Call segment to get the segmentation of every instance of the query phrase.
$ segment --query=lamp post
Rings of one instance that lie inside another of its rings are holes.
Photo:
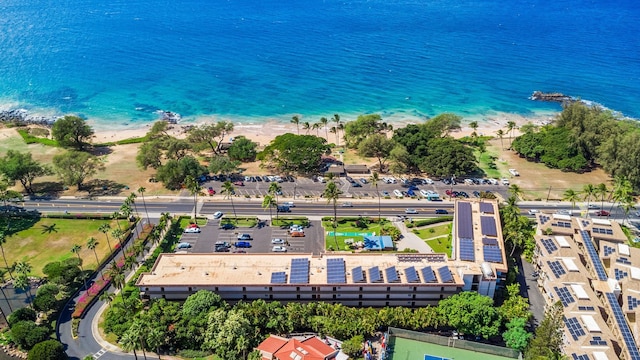
[[[296,195],[297,183],[294,183],[294,188],[293,197],[294,201],[296,199]]]

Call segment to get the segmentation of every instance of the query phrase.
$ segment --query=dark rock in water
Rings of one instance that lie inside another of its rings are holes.
[[[52,117],[39,116],[30,114],[27,110],[23,109],[12,109],[8,110],[0,111],[0,122],[9,123],[17,125],[27,125],[34,124],[46,126],[50,126],[57,120],[58,116]]]
[[[573,97],[559,93],[553,92],[555,93],[547,93],[539,91],[534,91],[530,98],[531,100],[538,101],[545,101],[565,103],[566,102],[572,102],[577,101]]]
[[[166,111],[162,110],[158,112],[161,114],[162,120],[166,121],[171,124],[175,124],[179,123],[181,119],[181,115],[170,111]]]

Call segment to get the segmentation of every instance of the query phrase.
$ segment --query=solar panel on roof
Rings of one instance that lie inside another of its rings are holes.
[[[492,203],[480,202],[480,211],[483,213],[489,213],[493,214],[495,210],[494,211],[494,207]]]
[[[600,259],[592,241],[590,236],[587,231],[581,230],[580,233],[585,247],[590,258],[599,280],[604,281],[608,278]]]
[[[362,267],[358,266],[358,267],[353,268],[352,273],[352,279],[354,283],[364,282],[364,277]]]
[[[461,238],[460,241],[460,252],[459,256],[461,260],[466,261],[473,261],[475,260],[474,243],[473,239],[467,238]]]
[[[397,272],[395,266],[390,267],[385,269],[385,273],[387,281],[388,282],[390,283],[399,281],[399,276],[398,278]]]
[[[558,295],[563,306],[566,307],[571,303],[575,302],[575,300],[569,291],[566,287],[562,287],[558,288],[559,287],[554,287],[554,289]]]
[[[560,278],[560,276],[566,274],[565,270],[560,263],[560,261],[547,261],[548,264],[552,272],[555,276],[556,278]]]
[[[460,238],[467,238],[472,239],[474,238],[473,234],[472,211],[471,204],[464,202],[458,202],[458,210],[456,215],[457,221],[457,236]]]
[[[627,296],[627,302],[628,308],[631,312],[632,311],[636,308],[637,308],[640,303],[640,301],[636,298],[631,296]]]
[[[611,254],[615,252],[615,248],[611,247],[605,245],[604,248],[604,256],[607,257],[611,255]]]
[[[482,239],[483,246],[484,245],[498,246],[499,243],[498,243],[497,239],[490,238],[486,238],[486,237]]]
[[[541,224],[542,225],[543,225],[550,220],[550,217],[545,215],[540,215],[539,217]]]
[[[640,351],[639,351],[635,340],[620,306],[614,293],[604,293],[607,299],[613,312],[615,320],[620,331],[621,335],[623,339],[631,360],[640,360]]]
[[[284,272],[272,272],[271,277],[271,283],[274,284],[285,284],[286,282],[286,273]]]
[[[415,283],[420,282],[417,272],[413,266],[411,267],[405,268],[405,275],[407,279],[407,282],[411,283]]]
[[[497,232],[496,223],[494,217],[490,216],[481,216],[481,229],[482,235],[491,236],[497,236]]]
[[[581,311],[593,311],[596,309],[592,306],[578,306],[578,310]]]
[[[573,360],[590,360],[589,356],[585,354],[581,355],[577,355],[576,353],[572,353],[572,356]]]
[[[498,263],[502,263],[502,253],[499,247],[493,246],[485,246],[487,245],[483,246],[484,261],[489,262]]]
[[[574,318],[568,318],[564,317],[564,321],[567,328],[570,334],[573,338],[573,339],[577,341],[580,337],[586,335],[585,331],[584,330],[578,321],[577,318],[573,317]]]
[[[382,281],[382,277],[381,279],[379,268],[377,266],[373,266],[375,267],[370,268],[368,272],[369,277],[369,281],[373,283]]]
[[[616,260],[617,264],[618,263],[629,265],[633,265],[632,264],[626,257],[618,257]]]
[[[445,283],[452,282],[453,282],[453,278],[451,272],[447,266],[444,266],[437,269],[441,282]]]
[[[557,250],[558,248],[553,240],[549,238],[545,239],[542,239],[541,242],[545,249],[546,249],[548,254],[551,254]]]
[[[342,258],[328,258],[327,261],[327,284],[335,284],[346,283],[346,273],[344,259]]]
[[[590,341],[590,345],[595,346],[607,346],[607,341],[602,339],[600,336],[594,336]]]
[[[291,260],[291,263],[289,281],[290,284],[299,283],[309,283],[309,260],[305,258],[295,258]]]
[[[425,283],[436,282],[437,280],[431,267],[429,266],[428,266],[421,269],[422,278]]]

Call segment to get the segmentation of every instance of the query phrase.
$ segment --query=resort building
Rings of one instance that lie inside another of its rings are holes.
[[[610,220],[577,218],[566,215],[540,213],[535,215],[538,224],[534,262],[539,274],[538,283],[548,307],[559,301],[564,308],[564,336],[563,351],[572,359],[586,360],[623,359],[640,360],[637,344],[639,330],[637,321],[640,299],[640,249],[631,248],[619,224]]]
[[[256,347],[261,354],[263,360],[346,360],[350,357],[340,351],[341,342],[334,339],[327,338],[323,340],[314,335],[298,337],[286,338],[274,335],[271,335]]]
[[[150,273],[141,274],[136,284],[145,298],[183,299],[202,289],[213,291],[229,302],[244,300],[276,300],[282,302],[308,302],[323,301],[353,306],[404,306],[408,307],[434,305],[440,300],[462,291],[473,290],[488,296],[493,296],[496,288],[501,282],[507,267],[496,202],[459,201],[455,204],[457,210],[453,228],[453,255],[451,259],[445,254],[399,254],[393,253],[327,254],[320,256],[308,254],[232,254],[224,253],[202,254],[160,254]]]

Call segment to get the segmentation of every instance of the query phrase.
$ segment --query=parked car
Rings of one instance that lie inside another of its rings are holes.
[[[237,237],[238,240],[252,240],[252,238],[251,234],[243,233],[241,235],[240,233]]]
[[[244,186],[244,185],[243,181],[236,181],[232,183],[235,185],[238,186]]]
[[[277,245],[278,246],[273,246],[272,251],[273,252],[287,252],[287,251],[286,247]]]
[[[359,180],[362,184],[366,184],[368,183],[367,179],[363,178],[360,178]]]
[[[244,241],[237,241],[239,242],[235,242],[234,245],[237,248],[251,248],[252,246],[250,242]]]
[[[294,224],[295,225],[291,225],[289,229],[289,232],[304,232],[303,226]]]
[[[473,191],[473,196],[476,197],[480,197],[480,192],[476,190],[477,191]]]
[[[408,208],[406,209],[405,210],[405,214],[418,214],[418,211],[416,209],[412,208]]]
[[[283,244],[286,242],[282,239],[278,238],[275,238],[271,240],[271,243],[274,244]]]
[[[499,183],[499,181],[498,180],[493,178],[489,178],[488,181],[491,185],[498,185]]]
[[[515,169],[511,168],[513,169],[508,169],[509,173],[513,176],[520,176],[519,172]]]
[[[448,211],[444,209],[436,209],[435,212],[435,214],[448,214]]]
[[[290,233],[290,236],[293,237],[303,237],[305,236],[304,232],[298,231],[294,231]]]
[[[202,230],[198,227],[187,227],[184,231],[184,233],[200,233],[201,231]]]
[[[382,191],[382,196],[387,197],[391,196],[390,195],[388,191]]]
[[[605,210],[600,210],[596,212],[596,216],[610,216],[610,212]]]
[[[363,186],[359,183],[354,181],[355,182],[352,182],[350,183],[352,187],[359,188],[357,187],[361,187]]]
[[[230,249],[228,247],[220,246],[216,246],[214,250],[214,252],[230,252]]]
[[[399,198],[403,198],[404,196],[400,190],[397,189],[393,191],[394,195]]]
[[[181,242],[175,247],[178,249],[186,249],[191,248],[192,245],[189,243],[185,242]]]
[[[235,229],[235,225],[231,223],[225,223],[220,225],[220,229],[226,230],[230,230]]]
[[[426,179],[423,179],[422,183],[425,184],[430,184],[428,185],[434,184],[434,181],[433,180],[429,178],[424,178]]]
[[[217,219],[221,218],[223,215],[224,214],[220,211],[216,211],[213,215],[214,218]]]
[[[509,179],[505,178],[501,179],[502,186],[503,185],[508,185],[510,184]]]
[[[229,247],[227,248],[231,247],[231,244],[227,242],[223,241],[217,241],[215,244],[216,247],[222,246],[225,247]]]
[[[208,193],[211,197],[212,196],[216,194],[216,191],[212,188],[214,187],[208,187]]]

